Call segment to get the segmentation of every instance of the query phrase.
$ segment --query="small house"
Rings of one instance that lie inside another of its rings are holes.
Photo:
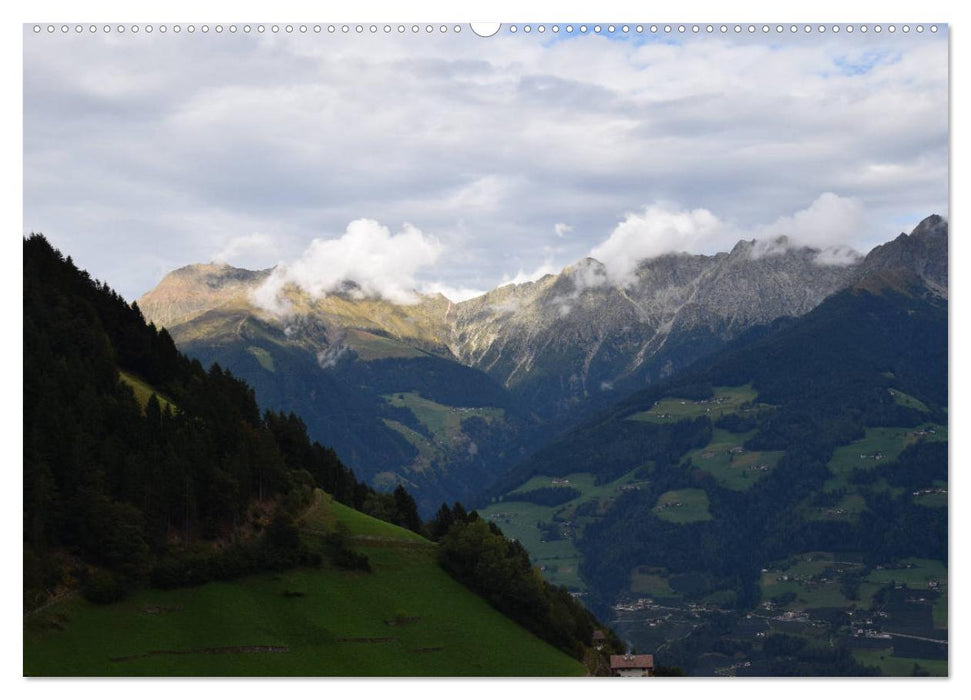
[[[611,655],[610,660],[611,671],[613,676],[626,677],[645,677],[654,675],[654,662],[653,655],[647,654],[625,654],[623,655]]]

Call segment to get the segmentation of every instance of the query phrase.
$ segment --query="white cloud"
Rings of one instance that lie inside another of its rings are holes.
[[[252,260],[272,260],[278,253],[279,246],[270,235],[263,233],[253,233],[230,238],[213,257],[214,262],[234,263],[243,265],[252,264]]]
[[[444,248],[436,238],[427,236],[410,224],[404,224],[401,232],[394,234],[385,226],[371,219],[358,219],[349,223],[342,237],[331,239],[314,239],[298,260],[279,264],[264,283],[252,294],[253,301],[265,309],[279,313],[286,308],[285,301],[279,298],[286,284],[294,284],[315,298],[346,288],[345,283],[355,283],[351,292],[363,297],[380,297],[398,304],[408,304],[417,302],[415,275],[419,270],[436,262]]]
[[[565,234],[573,231],[573,227],[567,224],[559,222],[554,225],[554,231],[557,237],[563,238]]]
[[[65,36],[53,43],[27,29],[23,40],[24,230],[41,230],[130,298],[155,285],[161,269],[207,260],[241,232],[260,231],[286,247],[268,258],[255,250],[236,252],[243,266],[292,257],[323,231],[338,231],[362,213],[384,222],[411,221],[448,244],[448,259],[439,259],[434,278],[454,287],[488,286],[509,270],[509,250],[517,261],[577,260],[614,227],[621,212],[640,212],[646,202],[673,201],[688,209],[702,206],[753,236],[758,226],[806,205],[807,195],[832,190],[865,203],[869,229],[849,243],[863,250],[899,230],[905,217],[948,212],[948,30],[936,33],[796,36],[680,36],[672,41],[587,35],[558,41],[534,32],[480,39],[466,31],[416,43],[411,36],[331,36],[323,44],[317,35],[257,36],[226,43],[196,34]],[[567,249],[554,255],[542,251],[552,232]],[[131,265],[150,256],[161,263]]]
[[[453,302],[459,302],[474,298],[485,294],[487,290],[484,290],[462,286],[453,286],[439,282],[425,282],[420,285],[420,289],[421,293],[426,295],[441,294]]]
[[[642,213],[629,213],[614,229],[608,238],[590,251],[590,256],[605,264],[610,281],[619,286],[627,286],[635,282],[635,271],[640,260],[677,252],[700,253],[717,251],[727,240],[736,240],[739,236],[732,226],[728,225],[706,209],[679,210],[663,205],[654,205],[645,208]]]
[[[821,265],[850,265],[862,256],[849,243],[860,240],[867,232],[869,218],[864,204],[858,199],[828,192],[820,195],[806,208],[779,218],[771,224],[755,226],[753,230],[745,230],[723,220],[707,209],[680,210],[664,203],[646,207],[642,213],[628,213],[605,240],[591,250],[590,255],[604,264],[610,281],[619,286],[627,286],[635,282],[635,272],[640,261],[669,253],[708,254],[730,250],[739,239],[755,239],[750,255],[754,258],[783,254],[793,247],[809,247],[820,251],[814,261]],[[586,274],[597,273],[596,268],[586,268]]]
[[[848,266],[860,261],[862,257],[861,253],[847,246],[833,246],[822,250],[814,259],[815,264],[826,266]]]
[[[528,272],[520,269],[515,276],[511,277],[504,275],[501,282],[498,286],[514,285],[523,284],[529,282],[534,282],[549,274],[555,275],[559,273],[561,268],[554,265],[552,261],[548,259],[532,271]]]
[[[757,228],[757,238],[770,240],[783,236],[787,237],[791,244],[821,249],[845,245],[849,241],[857,239],[866,224],[865,207],[859,199],[851,197],[842,197],[830,192],[822,193],[809,207],[789,216],[780,217],[772,224]]]

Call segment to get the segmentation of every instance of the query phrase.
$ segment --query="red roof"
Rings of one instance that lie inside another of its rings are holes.
[[[611,655],[610,660],[611,669],[654,669],[654,663],[653,655],[647,654],[641,655]]]

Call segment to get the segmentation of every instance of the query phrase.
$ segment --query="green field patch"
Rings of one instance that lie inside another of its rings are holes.
[[[572,488],[580,491],[580,495],[558,506],[545,506],[527,502],[499,499],[478,511],[481,516],[498,525],[507,537],[515,538],[527,549],[534,564],[540,567],[545,578],[556,585],[563,585],[572,590],[586,590],[586,586],[578,574],[580,555],[572,540],[582,532],[583,527],[592,522],[620,496],[628,489],[639,488],[645,483],[634,476],[636,469],[618,479],[598,486],[594,474],[580,472],[558,477],[539,475],[533,477],[509,493],[523,493],[543,488]]]
[[[947,483],[943,481],[935,481],[930,487],[924,488],[911,492],[915,503],[922,506],[930,508],[948,508],[948,498]]]
[[[435,440],[446,446],[450,445],[453,440],[461,435],[461,421],[474,416],[482,418],[490,422],[504,420],[504,409],[489,407],[476,408],[448,406],[426,399],[416,392],[390,394],[382,396],[391,406],[407,408],[435,436]]]
[[[737,387],[714,387],[712,398],[699,400],[677,397],[667,397],[659,400],[648,410],[629,415],[627,420],[655,423],[672,423],[689,418],[708,416],[713,421],[724,416],[735,413],[744,413],[766,407],[766,405],[754,403],[757,393],[750,384]]]
[[[709,500],[706,492],[701,489],[680,489],[666,492],[659,497],[656,505],[652,510],[658,517],[672,523],[683,524],[711,520],[712,516],[709,511]]]
[[[526,548],[532,563],[540,568],[544,578],[557,585],[564,585],[573,590],[586,590],[577,570],[580,554],[568,532],[572,533],[573,521],[556,521],[556,514],[559,509],[521,501],[506,501],[492,504],[478,511],[481,517],[499,526],[505,536],[517,540]],[[554,528],[559,535],[555,539],[551,539],[546,528],[539,527],[541,523]]]
[[[670,585],[666,570],[662,568],[646,566],[638,566],[632,569],[629,588],[631,593],[660,598],[675,598],[681,596]]]
[[[176,405],[170,400],[161,395],[149,384],[139,377],[135,375],[119,369],[119,376],[121,381],[131,387],[138,402],[144,410],[152,394],[155,394],[163,411],[167,407],[174,413],[177,409]]]
[[[948,574],[947,567],[943,562],[935,560],[915,558],[910,558],[901,561],[892,567],[878,567],[873,569],[867,577],[868,581],[883,585],[893,582],[917,589],[940,589],[947,586]]]
[[[435,546],[410,532],[349,509],[322,494],[303,518],[303,526],[326,529],[342,521],[349,527],[355,548],[365,546],[374,573],[364,574],[325,567],[257,575],[230,582],[215,582],[193,588],[139,591],[123,602],[98,606],[73,596],[24,619],[23,673],[28,676],[448,676],[585,675],[584,666],[537,639],[448,576],[438,565]],[[380,539],[427,546],[366,546]],[[388,620],[407,618],[408,624],[389,626]]]
[[[790,557],[783,562],[778,562],[762,571],[760,581],[763,602],[786,601],[780,610],[800,612],[815,608],[832,608],[869,607],[873,595],[880,587],[861,581],[856,599],[849,598],[840,586],[845,576],[857,576],[864,570],[860,562],[848,561],[830,552],[808,552]]]
[[[710,443],[704,447],[687,452],[687,456],[695,467],[711,474],[722,486],[735,490],[746,490],[775,468],[784,451],[748,451],[743,446],[744,442],[753,435],[754,431],[746,433],[734,433],[721,429],[714,429]]]
[[[363,538],[372,537],[424,543],[433,546],[427,539],[416,533],[357,511],[337,501],[330,495],[318,489],[315,493],[315,499],[313,505],[301,515],[297,525],[315,531],[332,531],[339,521],[348,527],[350,535]]]
[[[807,508],[806,519],[816,521],[841,521],[845,522],[854,521],[866,508],[866,502],[863,496],[858,493],[848,493],[832,506],[819,506]]]
[[[854,649],[850,652],[858,662],[865,666],[879,668],[883,676],[900,677],[908,677],[913,675],[915,665],[928,672],[930,676],[941,677],[948,677],[948,660],[930,659],[904,658],[892,656],[892,650],[868,649]]]
[[[929,412],[929,408],[924,403],[909,395],[896,389],[888,389],[889,392],[896,403],[905,407],[915,409],[924,412]]]
[[[358,329],[349,329],[343,340],[344,344],[352,348],[357,354],[359,360],[366,361],[389,358],[414,358],[428,356],[425,352],[397,340]]]
[[[384,424],[401,435],[418,450],[418,454],[410,466],[412,470],[419,472],[431,467],[433,463],[440,462],[444,457],[444,453],[441,447],[433,443],[424,435],[397,421],[389,419],[382,419]]]
[[[893,428],[885,427],[867,428],[864,438],[835,449],[828,466],[834,476],[825,483],[824,490],[830,491],[849,487],[848,477],[856,469],[873,469],[897,459],[902,451],[908,446],[921,440],[934,441],[947,441],[947,431],[943,426],[928,424],[915,428]]]
[[[266,349],[256,346],[250,346],[245,349],[250,354],[251,354],[264,369],[270,372],[275,372],[275,367],[272,355]]]
[[[629,489],[634,489],[645,483],[634,477],[634,472],[632,471],[613,481],[603,484],[597,484],[595,474],[582,472],[568,474],[561,477],[554,477],[542,475],[535,476],[514,489],[509,493],[521,493],[544,488],[553,488],[557,487],[572,488],[580,491],[581,495],[568,504],[585,502],[594,498],[615,497]]]

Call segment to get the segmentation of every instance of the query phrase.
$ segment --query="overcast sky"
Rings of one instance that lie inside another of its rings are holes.
[[[821,248],[848,246],[863,251],[911,228],[928,213],[948,214],[948,53],[946,31],[928,32],[750,35],[573,36],[503,31],[488,40],[463,33],[378,34],[200,34],[36,34],[24,28],[24,232],[38,231],[128,298],[137,298],[177,266],[214,260],[256,269],[283,263],[280,276],[320,293],[351,277],[369,291],[405,301],[412,290],[442,290],[453,299],[558,269],[592,253],[621,281],[635,259],[676,250],[710,253],[729,249],[740,238],[788,237]],[[825,259],[836,264],[847,259],[836,252]]]

